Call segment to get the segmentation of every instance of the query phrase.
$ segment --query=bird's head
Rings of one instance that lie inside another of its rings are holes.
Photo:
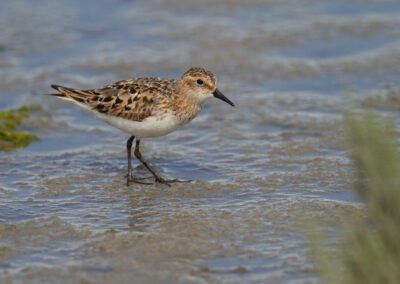
[[[235,104],[231,101],[218,90],[216,86],[216,79],[214,75],[209,71],[205,69],[197,67],[192,67],[183,74],[179,80],[179,88],[180,92],[196,103],[201,105],[208,99],[214,97],[224,101],[232,106]]]

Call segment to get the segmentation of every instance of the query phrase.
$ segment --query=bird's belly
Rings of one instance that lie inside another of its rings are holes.
[[[159,120],[155,117],[149,117],[140,122],[136,121],[132,121],[127,119],[121,118],[114,116],[105,115],[100,113],[95,113],[96,117],[119,129],[136,137],[139,138],[156,137],[165,135],[177,129],[182,126],[176,117],[170,114]]]

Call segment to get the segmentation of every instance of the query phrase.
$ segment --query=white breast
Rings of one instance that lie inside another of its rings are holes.
[[[163,136],[177,129],[181,126],[175,116],[171,115],[171,114],[166,116],[162,119],[158,120],[154,117],[149,117],[140,122],[125,119],[114,116],[109,116],[99,113],[95,113],[96,117],[123,131],[140,139],[141,138],[154,137]]]
[[[83,104],[76,104],[87,111],[91,113],[99,119],[125,132],[138,138],[143,138],[163,136],[179,128],[183,125],[177,118],[177,117],[171,114],[166,114],[163,118],[158,120],[156,117],[152,116],[147,118],[140,122],[128,120],[126,119],[100,113]]]

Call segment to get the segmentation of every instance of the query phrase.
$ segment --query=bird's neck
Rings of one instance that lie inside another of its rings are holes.
[[[190,121],[196,117],[198,113],[202,110],[202,104],[200,104],[194,101],[191,96],[184,94],[178,92],[178,93],[174,95],[172,104],[173,104],[174,113],[179,119],[185,123],[189,122]]]

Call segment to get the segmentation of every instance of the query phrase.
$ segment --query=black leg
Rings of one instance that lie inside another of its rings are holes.
[[[156,174],[154,170],[150,168],[150,167],[143,159],[139,149],[140,144],[140,140],[138,139],[137,139],[134,153],[137,159],[150,171],[156,180],[157,181],[161,181],[162,179]]]
[[[126,143],[127,148],[128,164],[128,169],[127,182],[127,186],[129,186],[129,184],[132,179],[132,174],[131,157],[131,150],[133,141],[135,138],[135,136],[131,136],[127,141],[127,145]]]
[[[127,182],[127,186],[129,186],[130,182],[133,182],[141,184],[150,185],[151,183],[144,182],[139,179],[133,179],[132,173],[131,158],[131,150],[133,141],[135,138],[135,136],[132,136],[128,139],[127,144],[128,163],[128,169]]]
[[[169,180],[164,179],[162,178],[158,175],[156,173],[143,159],[139,149],[140,143],[140,139],[136,139],[136,144],[134,153],[137,159],[151,172],[154,177],[156,181],[156,182],[166,184],[170,187],[169,183],[178,182],[191,182],[189,181],[181,181],[177,179]],[[148,185],[152,183],[149,183],[143,182],[138,180],[134,180],[132,176],[131,155],[131,150],[133,141],[135,138],[135,136],[131,136],[127,141],[126,147],[127,146],[128,165],[127,186],[129,186],[130,182],[137,182],[135,183],[146,184]]]
[[[134,153],[137,159],[151,172],[154,177],[156,181],[156,182],[165,184],[170,185],[168,184],[174,182],[178,182],[180,181],[176,179],[172,180],[166,180],[162,178],[158,175],[156,173],[143,159],[139,149],[140,141],[139,139],[136,139],[136,144]]]

